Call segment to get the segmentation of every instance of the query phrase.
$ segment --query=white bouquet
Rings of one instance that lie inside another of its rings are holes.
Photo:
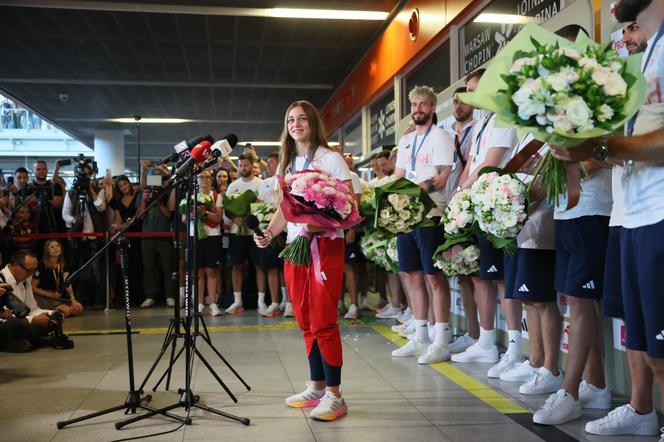
[[[446,234],[454,237],[464,235],[465,231],[469,230],[475,222],[475,217],[472,199],[472,195],[470,189],[463,189],[453,195],[441,219]]]
[[[399,178],[375,189],[374,204],[376,208],[374,223],[374,228],[384,232],[388,232],[392,234],[407,233],[418,227],[433,226],[433,221],[426,216],[434,204],[426,192],[417,185],[404,178]]]
[[[521,181],[509,174],[500,175],[497,171],[480,172],[478,180],[471,187],[472,202],[480,230],[488,234],[495,248],[506,248],[508,253],[516,251],[516,237],[527,219],[526,204],[526,187]]]
[[[476,274],[479,270],[479,249],[475,244],[471,244],[457,245],[449,250],[434,256],[434,266],[442,270],[445,275],[449,277],[456,275],[471,275]]]

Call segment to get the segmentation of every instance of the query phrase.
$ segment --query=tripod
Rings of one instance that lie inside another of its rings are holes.
[[[144,386],[167,349],[171,346],[171,359],[167,369],[153,389],[153,392],[167,374],[167,390],[169,385],[172,367],[181,354],[185,354],[185,387],[178,390],[180,397],[178,401],[160,409],[155,409],[143,415],[135,417],[116,423],[117,429],[155,415],[165,413],[176,408],[182,407],[189,412],[194,407],[249,425],[250,420],[204,405],[200,403],[200,396],[193,394],[191,387],[191,379],[193,370],[194,356],[199,358],[236,404],[237,399],[203,356],[196,346],[197,337],[201,337],[243,384],[249,390],[251,389],[214,346],[211,341],[209,333],[200,313],[192,311],[195,305],[194,300],[198,293],[197,283],[198,279],[196,268],[196,250],[198,238],[198,229],[194,227],[194,236],[187,235],[185,254],[185,315],[182,322],[179,318],[179,307],[176,302],[174,318],[170,321],[169,328],[160,352],[142,383],[141,388]],[[196,173],[192,173],[185,182],[186,214],[186,226],[190,226],[192,209],[198,199],[198,186],[195,182]],[[174,357],[176,342],[179,337],[183,338],[183,346]],[[185,332],[180,334],[180,326],[181,322]],[[201,333],[199,326],[202,322],[204,333]]]

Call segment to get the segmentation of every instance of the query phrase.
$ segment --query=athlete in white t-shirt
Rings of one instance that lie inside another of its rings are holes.
[[[480,325],[480,335],[478,341],[463,352],[452,356],[453,362],[488,362],[499,363],[490,370],[492,375],[499,375],[501,370],[508,367],[508,362],[512,365],[523,360],[520,343],[521,335],[521,302],[514,300],[502,300],[501,304],[506,318],[509,340],[506,356],[500,361],[496,344],[496,332],[494,327],[497,307],[497,295],[504,299],[503,270],[503,252],[493,248],[485,235],[478,235],[478,245],[480,249],[480,277],[473,277]],[[466,166],[459,180],[461,188],[469,188],[477,180],[479,172],[485,167],[490,166],[503,167],[509,161],[512,152],[518,142],[515,129],[495,128],[495,115],[487,112],[474,126],[471,136],[472,144]],[[480,70],[470,74],[466,79],[467,92],[474,92],[484,71]]]
[[[439,362],[450,359],[450,353],[447,348],[450,338],[449,322],[450,308],[450,293],[447,279],[443,277],[441,272],[433,266],[433,253],[444,240],[444,232],[440,224],[433,227],[419,227],[410,232],[397,235],[398,262],[403,282],[411,302],[415,327],[416,338],[410,341],[407,345],[391,352],[394,357],[412,357],[418,352],[425,352],[418,358],[418,363],[426,364]],[[436,107],[437,97],[431,88],[424,86],[417,86],[408,94],[411,105],[411,115],[415,124],[415,130],[399,140],[394,178],[405,177],[427,191],[436,205],[427,216],[433,217],[437,224],[446,204],[444,189],[450,174],[454,156],[454,146],[449,134],[432,123]],[[431,291],[434,317],[434,342],[429,345],[428,324],[429,299],[427,289],[427,283]]]
[[[297,408],[315,406],[310,415],[313,419],[328,421],[336,419],[346,413],[347,409],[340,392],[342,357],[342,348],[337,316],[337,305],[340,298],[343,280],[344,258],[344,246],[343,231],[337,233],[336,237],[322,236],[323,228],[312,225],[303,225],[287,222],[279,207],[262,236],[254,234],[254,241],[261,248],[267,247],[277,231],[281,232],[287,225],[289,243],[304,229],[320,235],[313,235],[312,241],[317,241],[320,264],[320,274],[323,278],[323,283],[318,282],[314,265],[296,266],[289,262],[284,263],[284,274],[296,318],[304,336],[312,382],[305,391],[287,398],[286,405]],[[290,105],[286,113],[284,136],[280,153],[280,166],[277,173],[282,176],[305,169],[319,170],[351,186],[350,171],[340,153],[327,147],[319,114],[313,105],[305,101],[296,101]]]

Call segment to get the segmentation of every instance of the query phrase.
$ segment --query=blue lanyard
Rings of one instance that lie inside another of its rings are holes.
[[[305,160],[304,166],[303,166],[302,170],[306,170],[309,166],[313,160],[315,152],[316,152],[317,148],[310,151]],[[293,173],[297,171],[296,167],[295,165],[297,156],[295,156],[292,161],[290,167],[290,173]]]
[[[659,41],[664,35],[664,23],[660,28],[646,57],[645,62],[642,69],[642,74],[644,74],[656,46]],[[627,127],[627,135],[632,136],[634,129],[636,120],[638,115],[638,110],[628,122]]]
[[[417,146],[417,135],[416,133],[414,138],[413,145],[413,150],[411,156],[411,170],[413,171],[415,170],[416,160],[417,156],[423,145],[433,126],[433,125],[434,124],[430,125],[421,141],[419,148]]]
[[[477,157],[479,153],[480,147],[480,140],[482,136],[485,129],[494,113],[489,113],[485,118],[485,119],[481,128],[475,140],[476,148],[475,157]]]
[[[474,127],[474,125],[469,125],[464,131],[463,135],[459,141],[458,144],[458,145],[460,149],[462,145],[463,146],[465,140]],[[457,137],[458,139],[458,134]]]

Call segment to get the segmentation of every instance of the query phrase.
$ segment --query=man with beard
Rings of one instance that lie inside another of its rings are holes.
[[[426,364],[444,361],[450,358],[448,347],[449,337],[450,293],[447,280],[433,264],[433,253],[443,240],[444,232],[439,223],[443,210],[447,203],[444,190],[450,174],[454,158],[454,144],[449,134],[435,125],[433,120],[437,103],[437,98],[432,88],[425,86],[416,86],[408,93],[411,104],[411,116],[415,125],[414,131],[402,137],[398,145],[398,152],[394,176],[398,179],[404,177],[417,184],[429,194],[435,205],[427,216],[433,219],[436,227],[420,227],[408,233],[402,233],[397,236],[397,243],[399,267],[406,290],[411,299],[415,329],[414,339],[410,341],[403,347],[393,351],[392,357],[411,357],[420,352],[424,353],[418,359],[419,364]],[[429,300],[427,285],[430,291],[435,320],[434,331],[434,342],[429,346],[428,320]]]
[[[57,184],[47,179],[48,170],[47,163],[43,160],[37,160],[33,165],[34,180],[30,184],[31,189],[35,192],[37,200],[35,220],[39,233],[49,233],[64,232],[65,228],[62,218],[62,208],[64,200],[62,188]]]
[[[232,267],[232,282],[234,301],[226,310],[226,314],[238,314],[243,311],[242,292],[243,264],[248,260],[255,265],[257,278],[265,278],[264,272],[260,267],[258,249],[249,233],[238,235],[239,227],[244,221],[240,218],[233,218],[228,222],[232,222],[229,241],[229,262]],[[226,192],[228,196],[250,190],[258,194],[263,180],[253,175],[254,160],[250,154],[244,154],[239,157],[239,171],[240,179],[233,181],[229,186]],[[258,293],[258,309],[261,314],[267,310],[265,302],[265,292]]]

